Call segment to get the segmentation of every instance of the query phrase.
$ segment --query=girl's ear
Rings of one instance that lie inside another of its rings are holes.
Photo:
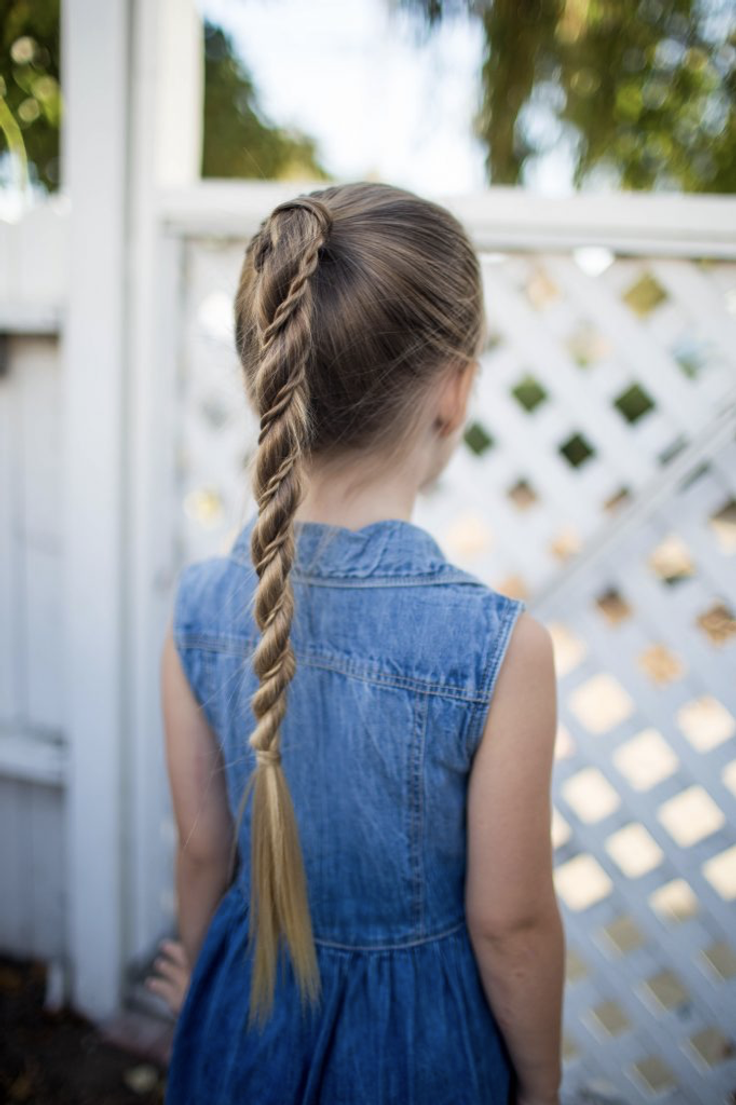
[[[455,369],[448,376],[440,394],[435,423],[440,436],[447,436],[453,433],[464,424],[467,414],[467,407],[472,386],[478,367],[477,361]]]

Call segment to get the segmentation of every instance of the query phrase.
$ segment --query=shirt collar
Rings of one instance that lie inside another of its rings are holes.
[[[333,524],[297,521],[294,525],[295,539],[295,558],[292,572],[295,577],[354,578],[404,576],[425,576],[439,573],[449,565],[438,543],[427,531],[413,523],[402,519],[381,519],[355,530]],[[238,534],[229,556],[239,563],[252,567],[250,541],[256,518],[254,514]]]

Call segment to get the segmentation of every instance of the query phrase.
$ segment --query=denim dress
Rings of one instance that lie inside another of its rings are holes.
[[[238,871],[211,919],[175,1027],[164,1105],[506,1105],[514,1068],[483,988],[467,930],[464,909],[467,783],[500,666],[523,601],[508,598],[447,561],[434,537],[412,522],[388,518],[355,530],[314,522],[296,522],[296,555],[291,577],[296,601],[291,638],[297,662],[281,732],[282,763],[294,804],[305,868],[321,985],[320,1006],[302,1009],[288,954],[281,955],[272,1016],[264,1028],[247,1028],[251,965],[248,952],[250,801],[241,822]],[[257,577],[250,558],[251,517],[228,554],[191,563],[179,574],[174,613],[174,639],[188,679],[221,749],[233,819],[256,759],[247,739],[256,724],[249,704],[256,687],[251,658],[260,635],[252,611]]]

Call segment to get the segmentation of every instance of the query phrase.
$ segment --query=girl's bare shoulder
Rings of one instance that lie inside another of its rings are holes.
[[[506,728],[511,720],[535,733],[540,740],[542,732],[548,737],[556,725],[556,682],[553,640],[550,630],[526,609],[519,613],[509,639],[495,684],[484,731],[484,737]],[[521,738],[517,732],[516,747]]]

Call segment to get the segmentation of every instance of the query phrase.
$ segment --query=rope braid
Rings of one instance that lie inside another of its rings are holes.
[[[259,513],[251,536],[251,555],[258,577],[253,613],[262,634],[253,655],[253,667],[260,683],[251,700],[256,726],[248,741],[255,751],[256,765],[242,799],[238,819],[239,825],[251,788],[253,793],[251,832],[251,876],[249,944],[254,950],[248,1025],[265,1022],[272,1008],[280,938],[286,939],[303,1005],[319,1000],[320,979],[312,931],[304,867],[293,804],[281,762],[280,727],[286,711],[288,685],[295,674],[296,662],[290,639],[295,600],[289,577],[295,554],[294,516],[303,492],[302,459],[309,437],[309,394],[306,370],[311,343],[312,291],[310,281],[332,221],[329,209],[318,200],[300,196],[277,206],[253,242],[254,267],[259,276],[253,301],[261,351],[253,387],[261,426],[252,482]],[[280,254],[278,246],[282,228],[292,241],[299,231],[303,247]],[[306,208],[312,215],[288,219],[285,226],[275,215],[290,208]],[[297,271],[292,275],[283,272],[289,253],[295,258]],[[286,294],[280,299],[279,288],[286,286]]]
[[[295,520],[308,461],[347,462],[362,452],[397,464],[423,428],[425,403],[442,380],[479,358],[482,350],[484,299],[480,261],[462,224],[448,210],[409,191],[374,181],[330,185],[277,206],[248,241],[234,305],[234,336],[250,409],[261,422],[252,472],[258,513],[249,544],[255,579],[251,603],[259,639],[251,657],[257,688],[252,696],[254,768],[243,791],[233,839],[231,876],[240,856],[240,822],[252,790],[249,952],[253,950],[249,1027],[272,1010],[282,940],[290,952],[302,1004],[315,1003],[323,986],[312,929],[305,873],[294,810],[281,758],[280,733],[297,664],[290,640],[295,601],[290,580],[295,552]]]

